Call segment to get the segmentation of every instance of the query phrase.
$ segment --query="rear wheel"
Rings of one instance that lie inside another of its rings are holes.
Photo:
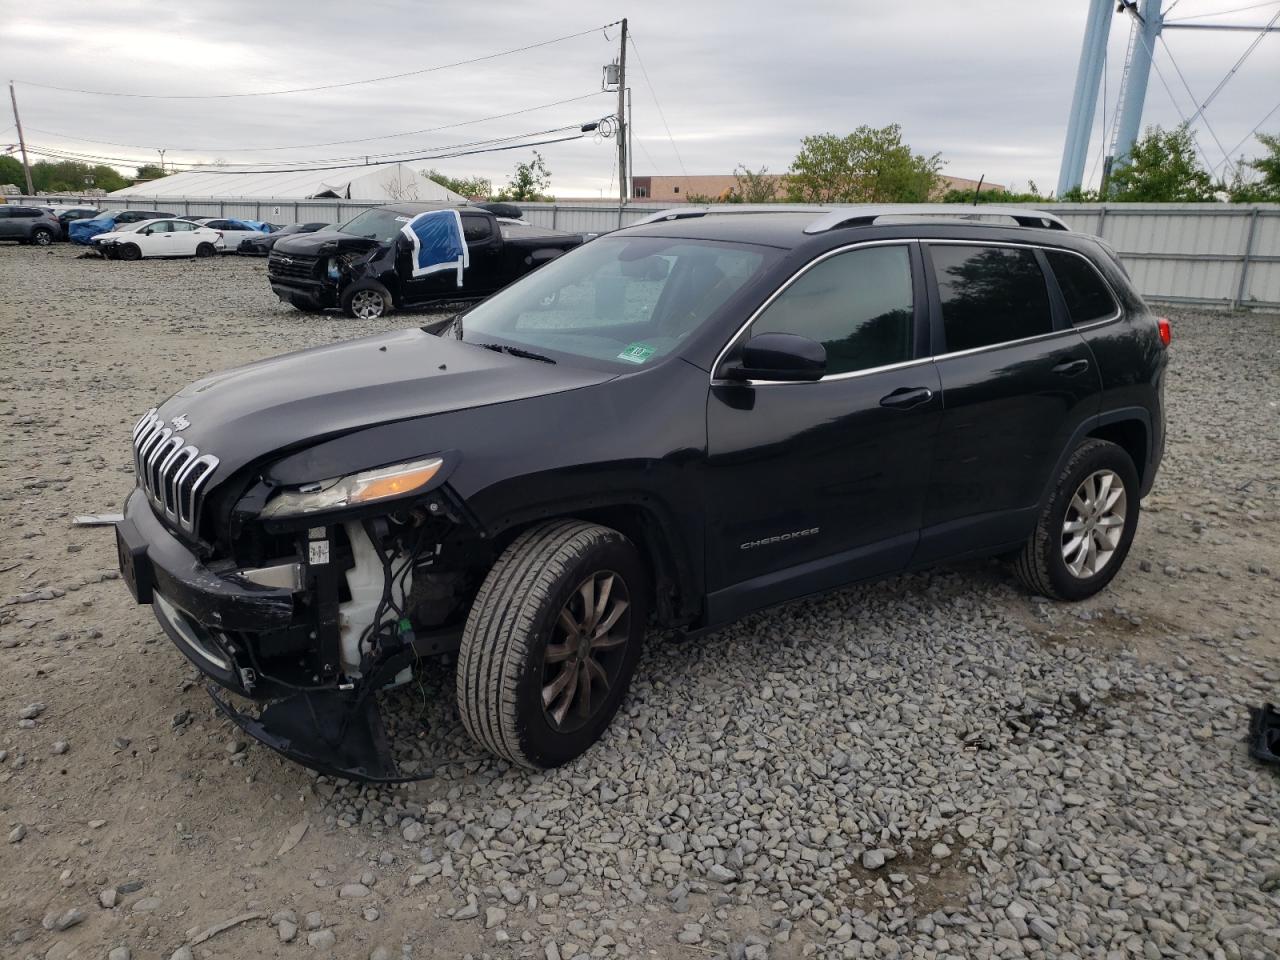
[[[124,244],[116,247],[116,258],[120,260],[131,261],[140,260],[142,255],[139,247],[134,244]]]
[[[34,229],[31,236],[31,242],[39,246],[48,246],[53,243],[54,237],[53,232],[46,228],[39,227]]]
[[[197,248],[195,254],[196,258],[207,258],[216,255],[217,251],[213,244],[206,242],[202,242]]]
[[[342,294],[341,305],[344,312],[348,317],[363,320],[372,320],[380,318],[391,310],[391,297],[389,291],[381,284],[370,282],[349,288]]]
[[[1073,601],[1088,598],[1106,586],[1117,574],[1131,546],[1139,517],[1139,483],[1136,469],[1129,455],[1118,445],[1093,438],[1084,442],[1070,457],[1039,520],[1035,531],[1014,562],[1015,573],[1029,590],[1060,600]]]
[[[569,762],[589,748],[608,726],[623,699],[640,652],[648,609],[648,574],[634,545],[616,530],[575,520],[543,523],[522,533],[503,553],[488,574],[474,602],[464,630],[457,671],[457,696],[460,713],[470,736],[495,755],[527,767],[546,768]]]

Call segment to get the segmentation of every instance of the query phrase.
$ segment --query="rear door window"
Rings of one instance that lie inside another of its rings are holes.
[[[911,359],[914,315],[910,257],[907,245],[893,245],[859,249],[829,257],[807,271],[781,293],[752,324],[751,336],[763,333],[791,333],[822,343],[827,353],[827,375],[840,374],[889,365]]]
[[[1082,324],[1109,318],[1115,315],[1119,309],[1109,289],[1095,267],[1082,256],[1064,251],[1044,250],[1045,255],[1055,276],[1073,324]]]
[[[487,217],[462,215],[461,216],[464,238],[469,244],[489,239],[493,234],[492,224]]]
[[[1045,277],[1033,250],[1026,248],[989,246],[932,244],[929,248],[941,306],[946,352],[953,352],[984,347],[1028,338],[1052,332],[1053,320]]]

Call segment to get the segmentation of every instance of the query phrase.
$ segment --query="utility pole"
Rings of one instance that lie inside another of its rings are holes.
[[[627,125],[625,112],[626,100],[626,60],[628,29],[628,20],[624,17],[621,22],[621,31],[618,82],[617,127],[619,194],[620,208],[627,203],[629,196],[629,183],[627,175]]]
[[[157,148],[160,158],[160,168],[161,176],[163,177],[165,173],[164,158],[166,150],[165,149]]]
[[[25,177],[28,197],[35,195],[27,153],[25,145],[25,141],[18,110],[14,85],[12,80],[9,84],[13,113],[18,135]]]

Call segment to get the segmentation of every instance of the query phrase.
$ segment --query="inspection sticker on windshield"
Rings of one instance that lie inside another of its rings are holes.
[[[641,364],[647,361],[656,351],[656,349],[646,344],[637,342],[627,345],[622,352],[617,355],[617,359],[637,364]]]
[[[398,216],[394,218],[396,222],[408,223],[414,218],[406,216]]]

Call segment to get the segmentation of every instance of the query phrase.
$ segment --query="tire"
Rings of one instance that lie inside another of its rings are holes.
[[[54,235],[50,230],[43,228],[36,228],[32,231],[31,238],[31,243],[40,246],[48,246],[52,244],[54,240]]]
[[[196,258],[208,258],[216,255],[217,251],[213,244],[205,242],[198,245],[195,254]]]
[[[519,535],[493,565],[480,588],[464,628],[456,675],[457,702],[464,724],[472,739],[496,756],[532,769],[561,766],[585,752],[606,729],[623,699],[640,652],[649,609],[649,574],[634,545],[615,530],[577,520],[558,520],[537,525]],[[586,654],[594,668],[582,658],[589,640],[575,643],[565,626],[565,617],[602,635]],[[591,622],[583,616],[585,587],[591,582],[593,605],[602,605],[603,614]],[[544,694],[567,674],[569,678],[544,706]],[[588,676],[585,699],[580,680]],[[624,600],[622,613],[614,614],[615,606]]]
[[[127,261],[136,261],[141,259],[142,257],[140,248],[133,243],[119,245],[116,249],[116,259]]]
[[[343,292],[341,298],[341,306],[344,313],[350,318],[364,320],[373,320],[378,319],[390,312],[393,307],[390,292],[382,285],[375,282],[367,282],[351,286]]]
[[[1132,544],[1140,512],[1138,474],[1130,456],[1119,445],[1092,438],[1082,443],[1068,459],[1038,520],[1036,529],[1013,563],[1015,574],[1028,590],[1061,601],[1085,600],[1105,587],[1119,571]],[[1116,493],[1117,481],[1123,490]]]

